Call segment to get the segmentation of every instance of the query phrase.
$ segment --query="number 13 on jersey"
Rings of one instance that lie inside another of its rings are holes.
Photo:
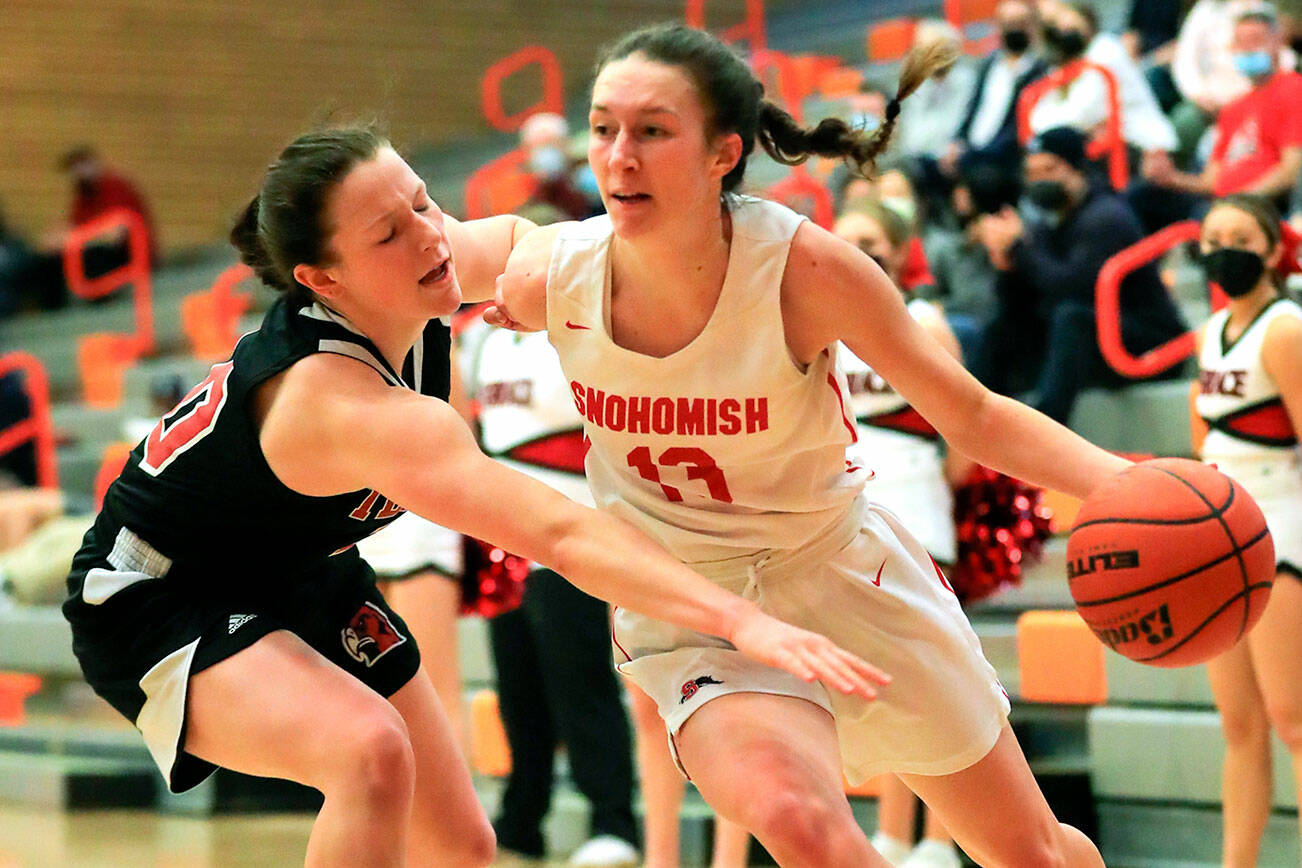
[[[680,503],[683,499],[682,492],[677,488],[661,481],[659,468],[686,465],[687,479],[704,481],[711,499],[726,503],[733,502],[722,470],[708,453],[698,447],[670,447],[660,454],[657,461],[653,461],[650,447],[642,446],[631,450],[626,457],[628,465],[637,470],[641,477],[660,486],[667,500]]]

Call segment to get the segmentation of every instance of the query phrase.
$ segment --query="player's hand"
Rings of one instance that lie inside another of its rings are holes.
[[[487,324],[520,332],[527,332],[536,331],[525,326],[512,318],[503,298],[503,282],[510,279],[509,274],[498,275],[495,285],[494,303],[483,311],[483,319]]]
[[[799,628],[766,614],[754,606],[740,616],[729,639],[740,652],[759,662],[786,670],[806,682],[820,681],[827,687],[848,695],[858,695],[868,700],[877,696],[876,686],[889,684],[891,677],[853,654],[841,648],[825,636]]]

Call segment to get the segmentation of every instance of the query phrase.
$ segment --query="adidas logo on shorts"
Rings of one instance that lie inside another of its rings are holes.
[[[256,617],[256,615],[250,614],[242,614],[240,615],[234,615],[230,616],[228,624],[228,635],[232,634],[238,629],[246,623]]]

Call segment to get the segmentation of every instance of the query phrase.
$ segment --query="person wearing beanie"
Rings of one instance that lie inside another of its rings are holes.
[[[1120,386],[1126,381],[1106,366],[1097,343],[1094,301],[1095,284],[1103,264],[1114,254],[1144,237],[1140,222],[1124,198],[1092,180],[1083,134],[1070,126],[1044,131],[1029,142],[1023,170],[1024,192],[1022,214],[1010,207],[981,218],[977,231],[997,271],[997,311],[972,362],[972,370],[989,388],[1007,393],[1035,386],[1034,407],[1066,424],[1078,392],[1089,386]],[[1185,331],[1185,325],[1152,264],[1131,273],[1121,285],[1122,336],[1129,351],[1137,354],[1157,346]]]

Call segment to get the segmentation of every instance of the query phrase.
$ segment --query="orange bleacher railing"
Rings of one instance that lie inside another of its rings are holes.
[[[130,334],[102,333],[86,334],[77,340],[77,361],[83,387],[83,399],[91,406],[106,408],[115,406],[121,401],[123,373],[134,361],[154,349],[151,260],[147,230],[140,215],[127,209],[115,209],[70,231],[63,253],[65,276],[70,290],[81,297],[89,299],[99,298],[129,283],[132,287],[134,308],[134,332]],[[129,259],[126,264],[96,278],[86,278],[83,258],[86,247],[98,239],[119,234],[126,231]]]
[[[510,212],[529,201],[537,189],[537,181],[526,168],[527,153],[519,149],[509,152],[480,167],[467,178],[463,190],[465,218],[476,219]]]
[[[1026,87],[1019,98],[1017,110],[1019,140],[1024,146],[1031,140],[1030,114],[1039,100],[1053,90],[1067,87],[1086,71],[1094,71],[1101,75],[1105,83],[1108,105],[1108,110],[1103,132],[1088,143],[1086,153],[1093,160],[1106,154],[1108,158],[1109,179],[1114,189],[1123,190],[1129,182],[1129,172],[1127,151],[1123,133],[1119,85],[1112,71],[1099,64],[1083,59],[1066,64]]]
[[[1172,225],[1122,250],[1105,262],[1097,278],[1095,296],[1097,337],[1101,353],[1109,365],[1120,375],[1135,378],[1148,377],[1164,371],[1194,354],[1196,331],[1187,332],[1137,357],[1127,351],[1122,341],[1120,301],[1121,283],[1127,275],[1155,260],[1172,247],[1199,237],[1198,221],[1184,221]],[[1212,305],[1214,311],[1225,305],[1226,298],[1219,288],[1213,288]]]
[[[763,0],[746,0],[746,17],[742,22],[721,32],[719,37],[726,42],[733,42],[743,39],[747,41],[752,53],[766,50],[766,33],[765,12]],[[706,0],[686,0],[685,20],[689,27],[706,30],[705,12]]]
[[[138,213],[118,207],[71,230],[63,250],[64,272],[70,291],[86,300],[100,298],[129,283],[134,292],[135,337],[142,353],[152,350],[154,342],[151,271],[151,261],[148,232],[142,217]],[[87,278],[84,267],[84,251],[93,241],[122,233],[126,233],[129,258],[126,264],[94,278]]]
[[[181,305],[182,328],[190,343],[193,355],[201,361],[210,362],[222,361],[228,358],[238,339],[238,321],[253,302],[249,292],[236,292],[234,288],[254,275],[252,269],[243,264],[236,264],[226,269],[218,276],[209,290],[191,294],[184,299]]]
[[[868,26],[865,36],[865,50],[870,63],[889,63],[902,59],[909,51],[913,43],[918,23],[916,18],[895,18],[872,23]]]
[[[30,412],[28,418],[12,425],[0,432],[0,454],[5,454],[29,442],[35,445],[37,485],[43,488],[57,489],[58,481],[53,428],[51,420],[48,378],[44,366],[36,357],[24,352],[11,352],[0,357],[0,377],[19,370],[24,374],[24,388],[28,397]]]
[[[516,132],[530,115],[541,112],[549,112],[559,114],[563,113],[563,92],[562,71],[556,56],[548,49],[539,45],[527,46],[496,62],[486,70],[481,80],[481,108],[487,121],[497,129],[507,132]],[[538,102],[519,112],[508,115],[502,105],[501,88],[504,80],[515,73],[530,65],[537,65],[540,70],[542,85],[542,96]]]

